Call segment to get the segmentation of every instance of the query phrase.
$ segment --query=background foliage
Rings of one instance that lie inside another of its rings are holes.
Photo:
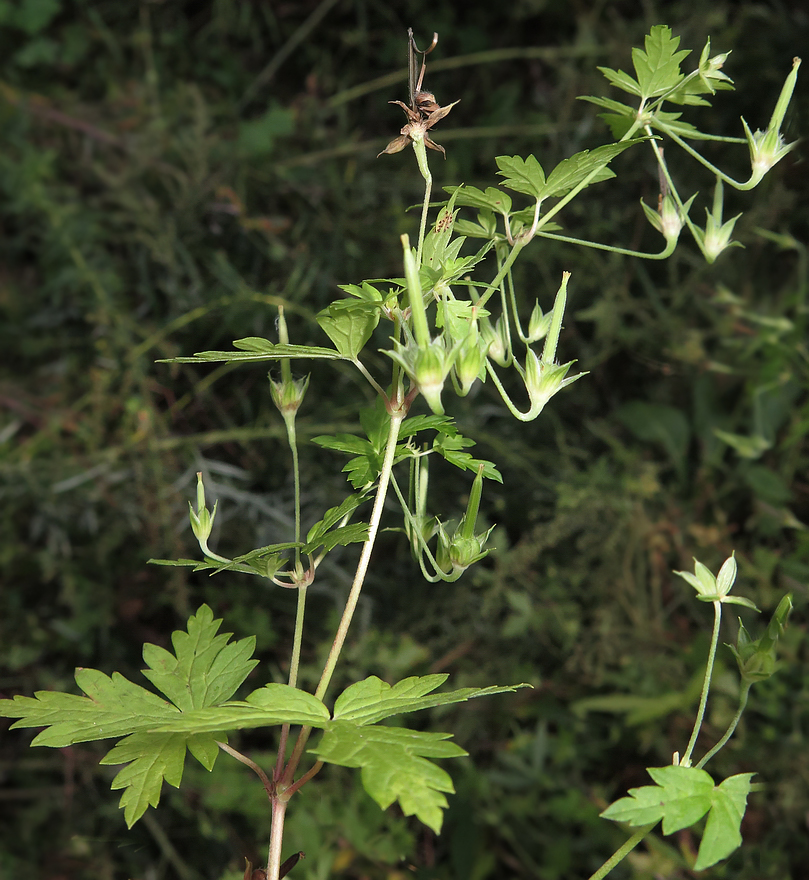
[[[739,91],[717,95],[709,129],[738,136],[740,116],[763,128],[793,56],[809,41],[809,19],[799,2],[633,3],[385,4],[352,0],[289,3],[0,0],[0,343],[2,349],[0,448],[0,689],[4,694],[70,686],[76,664],[137,676],[143,640],[159,643],[203,600],[241,637],[256,631],[263,672],[281,680],[292,627],[292,595],[232,575],[214,578],[145,566],[146,558],[195,554],[186,512],[198,469],[220,504],[218,545],[225,554],[290,538],[291,489],[283,434],[262,370],[155,365],[155,359],[230,346],[231,338],[274,334],[275,304],[286,304],[294,342],[324,344],[313,317],[343,283],[401,273],[399,233],[413,231],[421,181],[409,155],[374,158],[400,127],[400,112],[385,102],[402,96],[406,27],[442,37],[427,79],[441,102],[463,99],[439,134],[449,156],[432,164],[437,185],[492,183],[495,155],[536,152],[543,164],[605,141],[607,129],[577,96],[604,90],[596,65],[623,67],[652,24],[668,23],[688,47],[734,50],[726,69]],[[402,534],[384,534],[338,687],[355,677],[451,672],[454,686],[528,680],[536,690],[443,711],[441,721],[473,755],[453,768],[457,791],[441,837],[373,804],[350,774],[331,767],[292,804],[289,846],[307,851],[293,877],[403,877],[470,878],[587,876],[624,836],[597,812],[684,745],[698,689],[710,615],[671,574],[697,556],[715,569],[735,547],[745,592],[769,615],[783,591],[794,590],[797,609],[783,645],[784,669],[753,695],[740,732],[711,768],[717,776],[756,769],[767,789],[750,800],[743,849],[707,877],[795,878],[809,862],[809,692],[805,632],[809,558],[807,236],[809,190],[801,146],[768,176],[736,230],[744,245],[708,267],[689,244],[663,266],[537,241],[522,261],[520,283],[549,307],[563,268],[573,270],[563,353],[592,374],[555,400],[535,426],[515,426],[487,388],[455,412],[462,430],[503,466],[504,485],[486,487],[498,553],[459,583],[436,589],[421,583]],[[269,829],[263,792],[243,766],[221,759],[211,778],[201,768],[128,834],[93,746],[29,752],[25,734],[3,735],[0,750],[0,878],[241,877],[244,855],[258,862]],[[618,180],[589,190],[564,216],[567,231],[622,245],[650,241],[637,199],[655,204],[658,183],[651,163],[626,158],[615,162]],[[361,387],[317,367],[297,429],[302,436],[353,429]],[[315,678],[354,553],[347,549],[313,587],[304,684]],[[694,840],[686,833],[632,857],[623,877],[683,877]],[[312,515],[342,498],[341,461],[314,449],[303,465]],[[722,732],[735,706],[735,667],[726,653],[709,708],[711,733]],[[790,140],[806,128],[806,87],[799,79]],[[713,182],[675,160],[674,175],[707,193]],[[254,758],[272,745],[254,733],[241,741]],[[451,504],[457,485],[435,486]]]

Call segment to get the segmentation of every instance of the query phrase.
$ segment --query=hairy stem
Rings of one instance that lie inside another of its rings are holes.
[[[267,880],[279,880],[285,815],[288,801],[274,798],[272,804],[271,834],[269,847],[267,869],[266,868]]]

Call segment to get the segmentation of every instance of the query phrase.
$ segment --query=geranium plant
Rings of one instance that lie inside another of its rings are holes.
[[[525,247],[549,238],[657,261],[671,256],[685,227],[710,263],[731,245],[735,219],[723,219],[723,188],[751,189],[794,145],[783,143],[781,128],[799,68],[796,58],[766,129],[735,138],[706,134],[682,117],[682,110],[706,106],[716,93],[733,87],[724,70],[727,53],[712,55],[709,41],[690,73],[681,68],[688,54],[666,26],[657,26],[632,56],[634,74],[602,68],[607,81],[630,97],[632,104],[605,97],[584,98],[604,110],[614,141],[568,157],[547,171],[536,156],[497,156],[498,183],[488,187],[453,186],[431,222],[432,176],[425,148],[444,152],[430,137],[458,101],[442,105],[424,86],[425,52],[408,36],[411,76],[409,102],[397,101],[408,121],[383,152],[390,155],[412,147],[426,187],[415,241],[402,235],[402,276],[343,285],[341,295],[316,317],[329,343],[318,346],[291,344],[283,310],[279,310],[277,341],[252,337],[234,341],[235,351],[205,351],[175,361],[199,364],[230,362],[279,365],[268,388],[286,426],[295,490],[294,531],[286,541],[225,558],[209,545],[217,507],[208,508],[202,475],[189,517],[202,559],[157,562],[228,578],[243,573],[297,592],[297,614],[287,682],[270,682],[234,700],[255,665],[253,636],[233,641],[205,604],[172,637],[173,652],[147,643],[144,675],[160,695],[120,676],[91,669],[77,669],[75,681],[85,696],[47,691],[0,702],[0,715],[17,719],[14,727],[43,727],[31,744],[55,747],[102,739],[119,740],[101,763],[124,766],[112,782],[129,827],[159,802],[163,781],[179,787],[187,751],[210,771],[221,751],[252,768],[266,791],[272,818],[267,864],[244,875],[276,880],[296,865],[297,853],[283,861],[284,817],[292,797],[328,763],[360,769],[364,788],[383,810],[394,803],[438,833],[453,785],[450,775],[434,761],[466,754],[445,732],[424,732],[381,723],[393,716],[513,690],[525,684],[438,691],[447,675],[414,676],[391,684],[371,676],[332,696],[328,692],[366,577],[389,497],[396,499],[415,560],[429,582],[453,582],[488,555],[491,529],[478,524],[485,481],[502,479],[495,462],[473,456],[474,441],[462,435],[447,409],[453,396],[466,396],[477,383],[490,381],[508,409],[520,422],[536,419],[555,395],[584,375],[557,361],[570,274],[562,271],[551,310],[526,305],[516,291],[511,269]],[[752,685],[774,672],[774,650],[792,605],[785,597],[763,636],[754,641],[743,625],[734,649],[743,682],[739,711],[722,739],[695,765],[692,758],[706,705],[724,604],[754,605],[730,594],[737,572],[733,556],[715,577],[698,561],[694,573],[679,573],[715,611],[715,623],[699,709],[690,742],[670,766],[648,769],[654,784],[634,790],[604,811],[604,817],[636,826],[636,833],[593,877],[602,877],[662,819],[665,835],[707,818],[695,870],[727,857],[740,843],[739,828],[753,774],[741,774],[716,783],[703,767],[734,731]],[[376,404],[360,412],[360,433],[314,437],[313,443],[346,459],[347,497],[313,524],[302,522],[297,413],[305,401],[309,378],[293,378],[291,361],[350,363],[375,392]],[[628,150],[651,149],[661,173],[659,205],[641,208],[664,242],[660,251],[645,252],[568,236],[556,222],[566,206],[590,187],[616,176],[610,165]],[[325,557],[336,547],[360,544],[359,558],[339,625],[316,688],[311,694],[298,685],[307,593]],[[703,228],[689,216],[697,194],[681,193],[666,164],[663,142],[677,146],[716,175],[715,194]],[[439,465],[453,467],[472,478],[467,506],[456,523],[432,513],[428,470]],[[278,727],[277,761],[264,769],[227,742],[238,729]],[[752,169],[749,180],[738,182],[707,161],[694,146],[713,140],[749,149]],[[372,373],[364,354],[382,344],[388,370]],[[521,401],[512,397],[513,380],[524,387]]]

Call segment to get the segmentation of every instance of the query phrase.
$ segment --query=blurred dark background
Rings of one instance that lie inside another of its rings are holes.
[[[265,369],[155,364],[157,359],[230,346],[232,338],[275,335],[276,305],[285,304],[293,342],[325,344],[312,315],[338,294],[336,285],[401,273],[399,234],[413,231],[421,181],[410,153],[374,158],[402,125],[405,52],[409,25],[423,45],[440,33],[426,79],[440,103],[462,100],[435,132],[448,157],[431,156],[435,185],[495,183],[494,156],[535,153],[546,169],[572,153],[610,140],[595,108],[575,96],[614,93],[596,66],[631,69],[630,53],[654,24],[669,24],[696,61],[708,36],[715,52],[733,50],[725,69],[738,86],[686,118],[718,134],[741,136],[740,116],[764,129],[793,56],[809,46],[809,16],[802,2],[602,2],[531,0],[489,4],[323,0],[319,2],[0,0],[0,519],[0,694],[72,688],[75,665],[138,677],[142,642],[162,643],[205,600],[238,637],[258,633],[257,683],[285,678],[295,597],[236,574],[214,578],[146,565],[149,558],[198,554],[186,517],[198,470],[219,506],[214,546],[229,554],[290,537],[292,487],[281,421],[271,404]],[[373,673],[388,679],[446,670],[455,686],[531,681],[536,689],[416,719],[455,734],[472,755],[449,766],[457,788],[440,837],[369,800],[355,775],[330,767],[291,804],[288,845],[307,852],[292,878],[568,878],[589,876],[627,835],[597,814],[688,741],[712,616],[671,570],[692,568],[694,555],[715,571],[734,548],[741,568],[737,589],[765,611],[745,624],[757,634],[784,592],[793,591],[796,608],[776,676],[755,688],[738,734],[709,768],[718,777],[755,770],[767,788],[751,797],[740,852],[703,876],[741,880],[804,878],[809,860],[809,683],[805,634],[809,557],[807,231],[809,208],[805,146],[798,146],[751,195],[726,190],[726,216],[745,211],[734,236],[744,242],[708,267],[686,235],[674,259],[659,265],[542,241],[531,245],[516,276],[529,312],[535,297],[548,309],[563,269],[574,272],[560,354],[591,374],[555,399],[534,425],[513,422],[488,383],[471,401],[451,400],[450,412],[505,476],[483,499],[498,551],[454,585],[423,584],[401,534],[384,532],[336,686]],[[221,757],[212,776],[189,760],[184,783],[128,833],[108,785],[116,769],[97,765],[106,744],[29,751],[30,731],[7,733],[0,740],[0,878],[233,880],[265,853],[269,819],[261,787],[244,767]],[[589,189],[563,216],[567,233],[624,246],[659,249],[637,201],[655,205],[659,183],[650,155],[634,150],[613,163],[619,179]],[[354,428],[364,390],[349,373],[316,364],[298,426],[301,437]],[[353,547],[337,555],[312,590],[302,683],[313,686],[356,555]],[[614,877],[683,879],[699,838],[686,832],[642,847]],[[346,493],[341,458],[303,447],[304,508],[310,523]],[[722,647],[700,750],[714,744],[735,711],[738,683],[732,656]],[[701,192],[691,216],[701,223],[714,181],[673,146],[666,153],[682,193]],[[448,515],[462,511],[469,482],[435,474],[433,508]],[[750,171],[744,145],[708,148],[710,158],[742,180]],[[790,141],[808,128],[804,73],[785,126]],[[254,758],[268,760],[273,741],[255,732],[238,740]],[[723,641],[735,641],[736,621],[727,614]]]

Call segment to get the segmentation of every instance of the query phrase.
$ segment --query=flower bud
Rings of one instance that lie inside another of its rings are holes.
[[[482,538],[474,537],[465,537],[456,534],[450,543],[448,550],[448,557],[454,571],[463,571],[473,564],[486,556],[488,551],[483,551],[482,547],[488,534],[487,532]]]
[[[729,247],[741,247],[741,243],[731,240],[733,229],[741,214],[723,223],[723,184],[721,178],[717,178],[712,211],[706,211],[706,226],[704,230],[696,229],[696,235],[697,241],[705,257],[709,263],[713,263],[722,252]]]
[[[207,541],[211,534],[218,502],[214,506],[213,511],[209,512],[205,503],[205,494],[202,473],[197,472],[197,512],[189,501],[189,517],[192,530],[199,543],[202,552],[208,556],[215,556],[208,548]]]
[[[736,647],[728,645],[736,658],[740,673],[743,681],[751,683],[763,680],[771,676],[775,670],[775,649],[779,638],[783,635],[792,606],[791,594],[787,594],[780,602],[767,628],[765,635],[754,641],[740,620],[740,627]]]
[[[573,377],[565,378],[568,371],[575,361],[562,365],[546,362],[538,357],[532,350],[527,349],[524,380],[531,404],[529,414],[530,419],[536,418],[550,399],[563,388],[585,375],[580,373]]]
[[[676,244],[688,213],[689,208],[695,197],[693,195],[685,204],[681,210],[671,195],[667,193],[660,203],[660,207],[657,212],[652,209],[641,200],[641,206],[647,218],[657,231],[665,237],[667,244]]]
[[[763,132],[757,130],[754,135],[750,130],[745,120],[742,120],[750,151],[752,170],[750,186],[755,186],[773,166],[797,145],[797,141],[787,145],[781,134],[780,129],[794,90],[801,59],[796,57],[793,61],[793,67],[786,79],[767,129]]]
[[[710,38],[706,43],[701,54],[698,70],[699,77],[705,87],[713,94],[719,89],[725,89],[732,88],[732,80],[725,74],[720,72],[731,52],[710,56]]]
[[[522,341],[530,344],[544,338],[547,334],[551,325],[552,317],[552,313],[544,314],[537,300],[529,321],[529,329],[527,338]]]
[[[486,345],[479,333],[475,322],[470,327],[469,333],[460,346],[453,366],[460,388],[459,392],[460,396],[466,396],[473,385],[481,376],[485,377]]]
[[[488,357],[501,367],[508,367],[511,362],[511,356],[510,341],[508,335],[508,324],[501,318],[497,319],[494,328],[487,318],[481,318],[481,335],[483,339],[487,357]]]
[[[414,352],[412,369],[409,374],[435,415],[443,415],[444,411],[440,396],[451,365],[451,361],[443,344],[440,340],[432,341],[426,348],[419,348]]]
[[[290,378],[284,378],[279,382],[272,379],[272,374],[267,374],[271,384],[271,394],[274,404],[283,416],[294,415],[300,407],[309,383],[309,376],[299,380],[294,380]]]

